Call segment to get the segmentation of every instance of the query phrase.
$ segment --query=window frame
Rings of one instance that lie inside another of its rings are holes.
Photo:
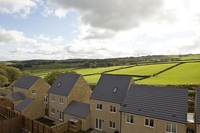
[[[126,114],[126,121],[124,121],[128,124],[134,124],[134,116],[130,114]],[[132,119],[132,123],[131,121]]]
[[[177,124],[169,122],[167,122],[165,128],[166,133],[177,133]],[[168,127],[167,129],[169,123],[170,127],[169,125],[170,129],[170,131],[167,131]],[[175,126],[175,132],[172,130],[174,129],[173,126]]]
[[[150,118],[145,118],[144,121],[144,126],[152,128],[154,128],[155,123],[154,125],[154,119]],[[153,122],[153,126],[151,126],[151,122]],[[147,125],[146,123],[147,121]]]
[[[46,103],[44,104],[48,103],[48,96],[47,95],[43,97],[43,103]]]
[[[116,129],[116,123],[112,121],[109,121],[109,128],[114,129]]]
[[[112,113],[116,113],[116,107],[112,105],[110,105],[110,112]]]
[[[103,106],[102,108],[102,104],[98,103],[97,102],[96,109],[98,110],[102,110]]]
[[[63,98],[59,98],[59,102],[60,104],[64,104],[64,99]]]
[[[56,111],[55,108],[51,108],[51,114],[55,114]],[[53,110],[54,110],[54,111],[53,112]]]
[[[35,95],[37,93],[37,90],[34,89],[34,90],[32,90],[32,95]],[[34,92],[33,91],[34,91]]]

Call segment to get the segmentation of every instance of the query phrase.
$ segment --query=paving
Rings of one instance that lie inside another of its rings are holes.
[[[104,133],[101,131],[97,130],[93,130],[89,133]]]

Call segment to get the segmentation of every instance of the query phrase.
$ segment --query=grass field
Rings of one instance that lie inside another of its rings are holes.
[[[186,63],[178,66],[165,72],[154,77],[153,77],[139,81],[135,82],[141,84],[174,84],[200,84],[200,62],[195,62],[197,63]]]
[[[137,66],[125,69],[118,70],[110,72],[107,73],[112,74],[117,74],[132,75],[139,75],[143,76],[148,75],[152,75],[158,72],[174,65],[176,64],[174,63],[170,63],[172,64],[159,64],[151,65]]]
[[[105,67],[95,68],[91,68],[79,69],[75,70],[76,72],[83,75],[94,74],[98,74],[103,73],[103,72],[117,69],[125,67],[126,66],[112,66],[110,67]]]

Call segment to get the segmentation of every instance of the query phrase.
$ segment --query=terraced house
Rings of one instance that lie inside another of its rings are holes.
[[[123,133],[179,133],[186,133],[187,129],[187,121],[188,99],[188,90],[186,89],[180,88],[158,87],[154,86],[136,85],[132,85],[121,107],[122,116],[121,125],[122,126],[121,131]]]
[[[24,115],[28,117],[33,119],[41,117],[45,115],[45,111],[46,105],[43,101],[44,99],[47,95],[47,91],[49,90],[50,86],[47,82],[42,79],[42,78],[34,76],[23,76],[13,84],[13,92],[7,95],[6,98],[7,99],[11,101],[14,105],[14,109]]]
[[[131,76],[113,75],[102,74],[90,98],[91,100],[90,106],[91,114],[91,128],[102,131],[103,132],[111,133],[116,131],[120,131],[120,110],[119,112],[122,103],[133,81]]]
[[[52,86],[48,92],[49,94],[49,117],[55,119],[62,121],[68,121],[72,128],[75,127],[74,131],[77,131],[78,129],[86,130],[91,127],[90,126],[90,122],[89,117],[90,119],[89,111],[90,113],[89,106],[90,100],[89,98],[91,94],[91,89],[85,80],[81,75],[77,74],[64,74],[64,73],[59,75],[59,76],[54,82]],[[74,126],[77,124],[78,128]],[[82,113],[85,111],[84,115]],[[83,109],[83,112],[80,111]]]

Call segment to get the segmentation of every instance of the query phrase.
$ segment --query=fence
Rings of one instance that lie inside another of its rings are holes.
[[[16,112],[11,109],[1,106],[0,107],[0,114],[6,118],[8,119],[6,120],[0,121],[0,127],[1,131],[5,131],[1,133],[13,133],[8,129],[12,128],[11,125],[14,125],[15,132],[16,131],[23,129],[32,133],[62,133],[68,129],[68,123],[66,122],[50,127],[39,122],[35,120],[33,120],[27,117],[20,114],[21,113]],[[6,124],[7,124],[7,126],[3,126]]]

